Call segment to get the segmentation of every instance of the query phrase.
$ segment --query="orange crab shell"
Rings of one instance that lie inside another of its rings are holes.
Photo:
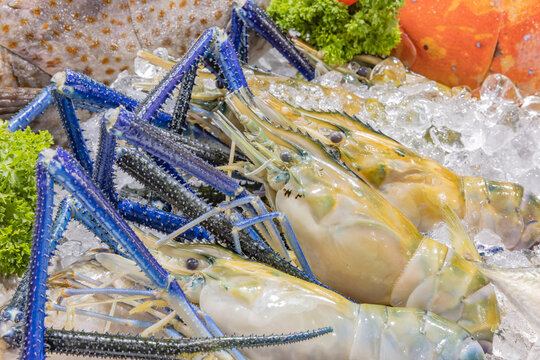
[[[472,88],[477,88],[489,73],[502,73],[510,77],[518,87],[527,93],[534,93],[540,89],[540,16],[540,2],[536,0],[513,1],[509,0],[429,0],[407,0],[400,13],[400,24],[404,33],[409,37],[402,36],[402,41],[394,51],[394,55],[398,56],[414,71],[449,86],[466,85]]]

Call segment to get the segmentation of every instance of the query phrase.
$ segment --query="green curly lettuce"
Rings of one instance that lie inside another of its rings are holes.
[[[336,0],[273,0],[267,10],[270,15],[282,29],[298,31],[304,40],[319,50],[323,52],[325,61],[331,64],[341,64],[350,60],[355,54],[388,55],[400,40],[400,33],[397,15],[398,10],[403,6],[405,0],[360,0],[350,7]]]
[[[35,178],[34,170],[39,152],[53,144],[52,136],[44,130],[38,134],[33,133],[29,128],[23,131],[10,132],[7,128],[7,122],[0,120],[0,275],[22,274],[26,267],[30,256],[32,232],[36,197]]]

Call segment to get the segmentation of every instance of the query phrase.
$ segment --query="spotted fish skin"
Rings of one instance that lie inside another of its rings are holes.
[[[131,70],[138,50],[166,47],[172,57],[179,57],[187,48],[203,31],[212,26],[225,27],[230,18],[233,0],[186,0],[164,1],[130,0],[0,0],[0,87],[42,87],[47,85],[50,75],[67,68],[86,74],[109,85],[122,70]]]

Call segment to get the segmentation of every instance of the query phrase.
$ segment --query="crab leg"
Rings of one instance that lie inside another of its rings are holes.
[[[169,124],[169,130],[182,134],[185,130],[185,123],[187,112],[189,108],[189,103],[191,99],[191,95],[197,73],[197,67],[192,67],[188,73],[179,90],[179,94],[176,101],[171,121]]]
[[[248,27],[244,21],[241,18],[239,14],[240,11],[236,10],[236,4],[232,11],[231,20],[231,26],[230,35],[231,41],[237,53],[239,58],[242,62],[247,63],[248,61]]]
[[[114,150],[116,146],[116,137],[108,131],[108,126],[110,113],[105,113],[100,122],[100,135],[98,151],[93,177],[94,182],[112,203],[117,203],[118,199],[113,185],[113,172]],[[217,147],[193,142],[189,139],[169,132],[165,130],[154,127],[155,131],[161,134],[161,136],[179,144],[184,149],[192,153],[197,156],[202,156],[205,160],[217,163],[224,163],[228,156]],[[158,165],[171,175],[188,189],[190,188],[180,174],[168,163],[155,156],[152,156]]]
[[[97,237],[107,245],[114,252],[125,256],[125,252],[120,249],[118,245],[117,241],[115,241],[111,234],[110,234],[101,226],[99,224],[85,208],[81,203],[74,198],[70,196],[66,201],[70,204],[70,209],[72,213],[73,218],[81,223]]]
[[[176,63],[173,67],[160,82],[140,104],[134,112],[142,121],[146,121],[155,115],[165,101],[171,95],[173,91],[187,76],[194,67],[196,68],[201,60],[210,58],[216,62],[222,71],[226,84],[229,89],[236,89],[247,86],[235,53],[226,34],[220,29],[214,27],[205,31],[197,40],[178,63]],[[192,81],[195,79],[188,79]]]
[[[113,172],[114,153],[116,145],[116,138],[107,131],[106,126],[106,120],[102,117],[100,124],[100,132],[98,152],[96,158],[96,163],[95,170],[93,174],[93,180],[96,185],[110,202],[114,204],[118,203],[118,197],[114,189]]]
[[[221,172],[199,158],[193,155],[178,144],[168,139],[163,137],[159,130],[147,123],[139,121],[137,116],[121,108],[109,110],[106,115],[109,120],[108,130],[118,138],[125,140],[143,150],[162,159],[173,166],[186,172],[211,185],[225,194],[231,196],[235,197],[239,195],[246,196],[247,192],[234,181]]]

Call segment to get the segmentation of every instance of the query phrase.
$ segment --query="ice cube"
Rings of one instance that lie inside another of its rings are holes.
[[[397,58],[393,57],[389,57],[377,64],[372,70],[370,74],[370,80],[375,84],[391,83],[395,86],[400,86],[405,82],[406,78],[406,71],[404,66]]]
[[[522,97],[519,91],[515,85],[507,76],[500,74],[490,74],[484,81],[481,86],[480,91],[480,96],[482,100],[488,100],[496,102],[503,100],[506,100],[520,105],[523,101]]]
[[[134,70],[136,74],[137,75],[143,78],[148,79],[155,79],[159,73],[161,69],[157,66],[152,64],[147,60],[139,57],[136,57],[134,63]]]
[[[528,96],[524,99],[523,104],[521,107],[524,110],[528,112],[528,114],[533,115],[540,116],[540,96],[536,96],[532,95]]]
[[[517,182],[525,188],[529,192],[536,194],[540,194],[540,166],[535,166],[530,169],[517,177]]]
[[[325,74],[321,76],[316,79],[316,82],[323,86],[337,88],[335,87],[341,86],[343,78],[343,74],[337,71],[330,71]]]
[[[452,152],[464,149],[463,143],[461,141],[461,134],[445,126],[440,128],[432,127],[429,131],[430,136],[434,143],[440,147],[444,150],[448,152]]]
[[[166,48],[162,47],[157,47],[152,53],[157,56],[165,60],[169,60],[168,50]]]
[[[495,291],[501,312],[501,323],[498,331],[495,332],[493,343],[493,355],[506,360],[518,360],[527,359],[529,352],[537,340],[537,335],[535,331],[528,322],[525,315],[518,311],[514,306],[501,292],[495,289]]]
[[[529,259],[529,255],[527,250],[516,250],[512,251],[508,250],[503,251],[491,254],[487,254],[484,258],[485,262],[490,265],[503,268],[507,268],[528,267],[532,265],[531,261]]]
[[[491,155],[510,141],[511,141],[515,134],[513,130],[507,126],[501,125],[495,125],[488,129],[486,133],[486,140],[482,148],[486,154]]]
[[[478,245],[476,246],[481,245],[485,247],[504,247],[504,245],[500,236],[489,229],[483,229],[475,235],[474,240],[475,244]]]
[[[483,147],[486,141],[486,135],[484,130],[482,127],[478,127],[474,128],[469,127],[462,130],[461,133],[461,141],[465,150],[472,151]]]

